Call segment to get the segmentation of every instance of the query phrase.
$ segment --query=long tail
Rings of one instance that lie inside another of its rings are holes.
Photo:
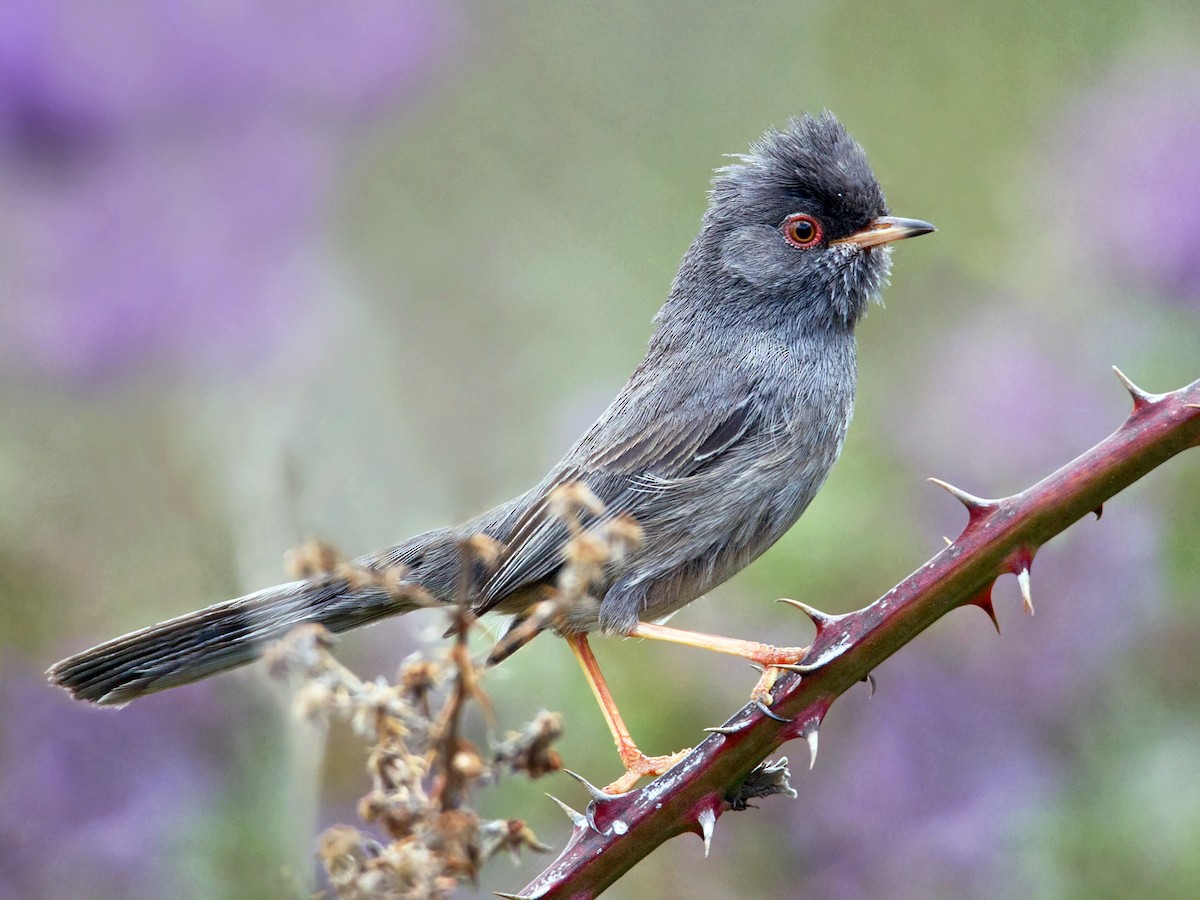
[[[309,580],[287,583],[215,605],[114,639],[54,664],[47,672],[48,679],[80,699],[103,705],[122,705],[140,696],[180,685],[256,660],[264,648],[301,623],[318,623],[337,633],[420,607],[422,603],[400,592],[342,577],[324,576]],[[451,595],[458,563],[454,542],[445,531],[417,538],[373,560],[359,561],[376,565],[384,556],[388,565],[411,563],[411,583],[423,587],[430,596],[443,601]]]

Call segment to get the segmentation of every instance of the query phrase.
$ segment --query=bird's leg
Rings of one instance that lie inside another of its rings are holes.
[[[684,750],[670,756],[648,757],[638,749],[625,725],[588,642],[586,634],[572,634],[564,636],[582,669],[614,738],[626,774],[603,789],[610,794],[624,793],[632,789],[642,776],[657,776],[663,774],[688,751]]]
[[[778,647],[757,642],[731,638],[648,623],[639,623],[630,636],[671,642],[731,655],[742,657],[763,668],[763,673],[751,694],[751,700],[768,704],[772,702],[771,690],[782,669],[800,663],[808,652],[808,647]]]

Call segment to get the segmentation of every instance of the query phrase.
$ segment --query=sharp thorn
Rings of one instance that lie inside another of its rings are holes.
[[[620,797],[626,796],[626,794],[610,794],[605,792],[592,784],[585,778],[581,775],[571,770],[564,768],[562,771],[582,784],[595,802],[600,803],[608,802]]]
[[[772,668],[793,672],[800,674],[805,674],[811,672],[811,668],[798,664],[790,664],[780,663],[772,666]]]
[[[944,541],[948,547],[953,545],[953,541],[948,537],[944,535],[942,536]]]
[[[981,609],[987,614],[998,634],[1001,633],[1000,625],[996,614],[992,597],[992,584],[989,584],[984,590],[969,602],[971,605],[975,605]]]
[[[873,697],[875,695],[877,686],[876,680],[873,673],[869,673],[861,680],[869,683],[869,697]]]
[[[724,735],[728,736],[736,733],[743,729],[746,723],[733,726],[721,725],[723,726],[707,727],[701,730],[705,732]]]
[[[506,900],[530,900],[523,895],[514,894],[495,891],[493,894],[498,897],[503,898]]]
[[[995,502],[971,494],[938,478],[930,477],[928,481],[944,489],[963,504],[973,516],[986,511],[995,506]]]
[[[711,807],[707,807],[700,812],[697,820],[701,830],[705,848],[705,857],[707,858],[709,854],[713,834],[715,829],[716,817],[714,810]]]
[[[1153,401],[1154,397],[1142,389],[1135,384],[1117,367],[1113,365],[1113,371],[1129,393],[1133,399],[1135,412]]]
[[[810,771],[814,768],[818,750],[819,728],[815,723],[811,729],[806,729],[804,736],[809,748],[810,756]]]
[[[1137,394],[1145,393],[1130,380],[1115,364],[1112,369],[1117,377],[1130,393]]]
[[[827,659],[823,660],[819,658],[815,661],[811,663],[785,664],[778,664],[771,667],[774,668],[785,670],[801,674],[808,674],[816,671],[832,658],[836,658],[842,651],[838,650]],[[809,655],[811,655],[813,647],[808,648]]]
[[[584,828],[588,826],[588,821],[586,817],[555,796],[547,793],[546,795],[560,807],[568,817],[576,828]]]
[[[824,612],[808,605],[800,601],[788,598],[778,598],[776,602],[789,605],[799,610],[808,616],[812,620],[818,631],[834,621],[837,617]]]
[[[761,700],[756,700],[755,704],[761,713],[765,715],[769,718],[782,723],[789,723],[790,720],[775,713]]]
[[[1094,509],[1092,511],[1095,516],[1097,520],[1101,519],[1103,512],[1103,502]]]
[[[749,664],[751,668],[758,672],[758,673],[763,674],[765,671],[764,667],[754,662],[750,662]]]
[[[1030,572],[1027,567],[1021,569],[1016,573],[1025,609],[1030,616],[1034,615],[1034,609],[1031,597],[1030,586]]]
[[[600,829],[595,820],[595,814],[598,807],[596,803],[590,803],[587,809],[586,818],[588,825],[594,833],[600,836],[604,836],[606,832]]]

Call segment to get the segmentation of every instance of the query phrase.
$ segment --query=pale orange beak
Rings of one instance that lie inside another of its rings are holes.
[[[876,218],[864,228],[845,237],[830,241],[831,244],[851,243],[863,249],[937,231],[935,226],[925,221],[888,216],[881,216]]]

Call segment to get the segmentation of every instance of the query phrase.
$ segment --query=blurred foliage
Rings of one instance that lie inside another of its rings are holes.
[[[67,851],[97,896],[281,896],[311,872],[314,835],[350,815],[364,787],[361,752],[334,731],[324,760],[306,732],[290,730],[253,670],[155,698],[117,715],[80,709],[36,680],[48,662],[105,637],[282,579],[282,551],[315,532],[359,553],[478,510],[530,485],[605,404],[640,356],[654,314],[703,211],[709,172],[771,125],[802,111],[831,107],[865,146],[895,212],[935,221],[940,234],[897,250],[892,286],[860,330],[861,394],[844,456],[805,519],[754,567],[674,620],[686,627],[793,643],[804,626],[771,599],[789,595],[837,612],[867,603],[934,553],[961,525],[961,510],[922,480],[936,474],[982,495],[1016,491],[1104,436],[1127,411],[1112,362],[1153,391],[1200,378],[1200,280],[1154,278],[1107,248],[1199,229],[1200,182],[1185,128],[1200,96],[1200,20],[1192,3],[838,4],[363,4],[353,21],[320,16],[317,5],[262,1],[214,9],[207,20],[112,12],[93,41],[77,21],[17,2],[0,10],[0,606],[0,762],[27,788],[0,812],[0,897],[61,897]],[[801,796],[723,821],[701,874],[699,841],[674,840],[609,892],[614,897],[1195,896],[1200,890],[1200,808],[1184,785],[1200,763],[1195,636],[1200,635],[1200,466],[1184,456],[1042,551],[1032,572],[1037,618],[1019,618],[1015,586],[1000,583],[1001,639],[970,609],[947,619],[881,670],[878,696],[852,691],[829,716],[817,770],[794,779]],[[756,677],[740,663],[670,648],[600,640],[595,648],[635,736],[649,753],[685,747],[743,702]],[[488,675],[502,729],[547,707],[567,712],[563,760],[601,783],[618,773],[608,735],[564,644],[543,637]],[[345,640],[343,658],[365,677],[389,674],[418,642],[437,640],[441,619],[421,613]],[[1132,176],[1116,151],[1128,146],[1182,153],[1149,220],[1106,205]],[[548,801],[514,781],[478,798],[482,816],[520,809],[543,840],[562,841],[567,824]],[[542,862],[486,871],[482,889],[515,890]],[[547,788],[579,806],[577,788],[563,779]]]

